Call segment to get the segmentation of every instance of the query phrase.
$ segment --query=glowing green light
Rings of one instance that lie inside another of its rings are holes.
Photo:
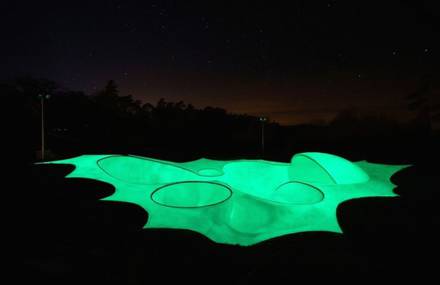
[[[199,232],[216,242],[229,244],[250,245],[278,236],[293,233],[309,231],[321,231],[342,232],[336,217],[337,206],[346,200],[364,197],[381,196],[397,196],[393,191],[394,185],[388,180],[392,175],[406,166],[373,164],[365,161],[353,163],[340,157],[323,153],[301,153],[294,155],[290,163],[285,163],[257,160],[220,161],[204,159],[182,163],[178,163],[133,156],[107,155],[87,155],[49,163],[72,164],[77,168],[66,177],[75,177],[88,178],[110,183],[115,186],[115,193],[103,200],[130,202],[142,206],[149,214],[149,218],[144,228],[164,228],[187,229]]]
[[[225,186],[217,183],[196,181],[195,182],[189,181],[179,182],[163,186],[155,190],[151,195],[152,200],[164,206],[180,208],[188,207],[189,208],[211,206],[223,202],[231,196],[232,192],[230,189]]]

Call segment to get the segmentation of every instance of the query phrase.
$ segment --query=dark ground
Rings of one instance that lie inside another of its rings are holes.
[[[396,145],[394,152],[372,151],[369,155],[363,154],[371,161],[382,163],[410,163],[414,165],[394,175],[391,180],[398,185],[395,191],[401,196],[394,198],[370,198],[347,201],[338,207],[338,220],[345,234],[318,232],[293,234],[265,241],[250,247],[233,246],[214,243],[198,233],[181,230],[143,230],[142,226],[148,220],[148,213],[138,206],[125,203],[98,201],[113,192],[112,186],[99,182],[83,179],[63,179],[72,170],[72,166],[26,164],[17,166],[15,174],[10,176],[14,193],[19,193],[11,215],[15,234],[12,249],[18,260],[18,271],[16,275],[18,283],[65,284],[91,283],[106,284],[139,284],[156,283],[157,277],[163,282],[175,280],[194,283],[253,283],[270,280],[293,283],[300,277],[319,279],[330,277],[352,281],[380,277],[384,274],[394,279],[409,276],[427,278],[438,274],[439,236],[437,229],[440,224],[438,174],[437,144],[433,142],[425,147],[407,149]]]

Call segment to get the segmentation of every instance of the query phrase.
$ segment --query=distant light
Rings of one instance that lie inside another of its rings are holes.
[[[426,48],[424,50],[425,54],[426,53],[430,50]]]
[[[47,99],[51,98],[50,97],[50,94],[38,94],[38,98]]]

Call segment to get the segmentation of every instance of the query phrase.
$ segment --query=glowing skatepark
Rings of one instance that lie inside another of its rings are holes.
[[[88,178],[112,184],[115,189],[114,193],[103,200],[133,203],[140,206],[150,214],[144,228],[161,228],[184,229],[195,231],[218,243],[235,244],[245,246],[283,235],[311,231],[325,231],[342,233],[336,215],[338,205],[347,200],[365,197],[392,197],[397,196],[393,191],[395,185],[390,182],[390,176],[408,165],[389,165],[370,163],[365,161],[351,162],[341,157],[325,153],[310,152],[295,154],[289,163],[276,162],[261,160],[240,160],[224,161],[204,159],[180,163],[135,156],[113,155],[87,155],[46,163],[71,164],[76,167],[66,178]]]

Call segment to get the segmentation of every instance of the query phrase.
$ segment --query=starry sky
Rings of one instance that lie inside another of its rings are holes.
[[[364,114],[384,115],[399,119],[407,119],[405,96],[414,91],[423,74],[433,75],[433,89],[438,90],[440,1],[344,1],[340,0],[316,1],[175,1],[168,0],[146,1],[2,1],[0,9],[0,29],[3,38],[0,47],[0,79],[26,74],[53,79],[66,89],[82,90],[90,94],[102,88],[108,80],[115,79],[122,95],[130,95],[145,102],[155,103],[160,97],[172,101],[182,100],[202,108],[208,105],[225,108],[230,112],[266,116],[283,124],[292,124],[329,121],[339,110],[352,108]]]

